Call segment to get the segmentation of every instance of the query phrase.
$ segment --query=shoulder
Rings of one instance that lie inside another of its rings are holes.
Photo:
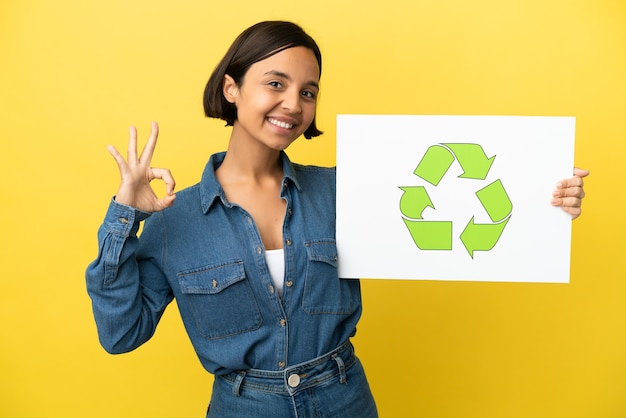
[[[336,190],[336,171],[334,167],[325,167],[310,165],[293,164],[294,171],[298,189],[306,194],[312,194],[321,199],[324,196],[334,202]]]
[[[176,193],[176,198],[173,205],[161,212],[166,217],[177,216],[183,214],[188,214],[196,209],[196,211],[201,211],[201,202],[200,183],[187,187],[177,192]]]
[[[191,223],[203,215],[199,189],[199,183],[176,192],[176,198],[173,205],[167,208],[162,211],[153,213],[146,222],[143,234],[147,235],[148,230],[152,234],[161,235],[167,230],[178,231],[183,231],[186,224]]]
[[[329,167],[313,165],[307,165],[296,163],[292,163],[294,169],[298,171],[317,172],[330,174],[334,174],[336,171],[336,167]]]
[[[177,200],[180,196],[183,199],[188,199],[196,197],[199,193],[199,190],[201,185],[199,182],[195,184],[184,188],[177,192],[176,191]]]
[[[305,165],[294,163],[292,165],[294,170],[297,174],[298,180],[307,181],[329,181],[334,183],[336,179],[336,171],[335,167],[326,167],[311,165]]]
[[[314,206],[318,207],[327,206],[328,210],[334,210],[336,195],[336,171],[334,167],[326,167],[307,165],[294,164],[293,166],[297,181],[298,194],[303,201],[308,201],[313,202]]]

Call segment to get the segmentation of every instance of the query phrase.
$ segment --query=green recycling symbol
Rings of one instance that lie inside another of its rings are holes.
[[[414,171],[416,176],[436,187],[456,160],[463,171],[459,178],[468,179],[485,180],[490,170],[495,157],[488,158],[480,144],[464,143],[443,143],[429,147]],[[473,215],[460,235],[461,240],[472,259],[475,251],[488,251],[494,248],[501,236],[511,216],[513,206],[501,181],[498,179],[474,193],[493,223],[475,223]],[[416,246],[421,250],[452,250],[453,238],[453,221],[430,221],[423,218],[423,212],[427,207],[436,208],[424,186],[402,186],[403,193],[400,200],[400,210],[403,216],[402,218],[410,233]]]

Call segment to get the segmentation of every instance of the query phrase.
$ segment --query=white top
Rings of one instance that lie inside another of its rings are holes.
[[[284,249],[275,249],[273,250],[265,250],[265,257],[266,261],[269,271],[272,282],[280,298],[283,294],[284,278]]]

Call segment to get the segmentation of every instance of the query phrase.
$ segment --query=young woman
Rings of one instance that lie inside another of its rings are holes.
[[[112,354],[133,350],[151,337],[168,303],[176,299],[185,327],[203,366],[216,376],[207,417],[377,417],[377,410],[364,373],[350,341],[362,311],[359,281],[338,278],[335,238],[335,170],[292,163],[283,151],[301,135],[310,138],[321,134],[314,123],[322,62],[318,45],[299,26],[288,22],[272,21],[259,23],[245,30],[234,42],[209,79],[204,95],[205,115],[225,120],[232,128],[228,151],[211,156],[199,183],[174,195],[175,182],[169,170],[150,167],[159,131],[156,123],[141,155],[137,156],[137,132],[131,127],[127,161],[112,147],[108,147],[119,167],[123,180],[98,233],[99,256],[87,269],[87,284],[102,345]],[[555,192],[553,202],[574,216],[579,216],[585,171],[579,170],[576,176],[562,181]],[[154,178],[166,182],[166,197],[158,198],[149,185]],[[146,220],[140,240],[136,234],[142,220]]]

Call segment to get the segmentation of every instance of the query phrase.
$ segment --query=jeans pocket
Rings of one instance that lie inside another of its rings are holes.
[[[193,314],[196,325],[203,336],[208,339],[216,339],[234,335],[258,329],[262,322],[261,314],[250,284],[246,277],[242,260],[228,262],[206,266],[181,272],[177,274],[183,297],[189,305]]]
[[[338,262],[336,243],[334,239],[307,241],[305,245],[307,253],[307,263],[303,299],[303,310],[309,314],[352,314],[357,308],[359,302],[354,300],[359,294],[352,288],[359,285],[357,280],[343,279],[338,278],[337,260]]]

